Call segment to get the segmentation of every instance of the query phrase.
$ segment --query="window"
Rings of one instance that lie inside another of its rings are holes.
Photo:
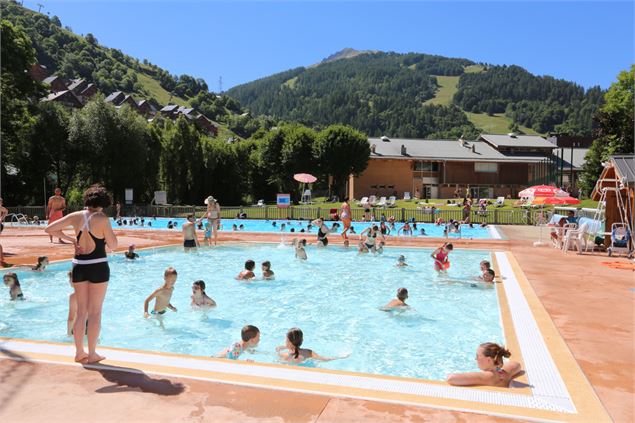
[[[475,163],[475,172],[488,173],[497,173],[498,171],[498,164],[496,163]]]
[[[414,170],[416,171],[433,172],[438,172],[439,170],[439,163],[437,162],[415,162]]]

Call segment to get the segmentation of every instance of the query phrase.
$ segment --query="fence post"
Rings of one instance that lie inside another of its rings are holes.
[[[494,222],[492,223],[496,224],[499,224],[498,219],[498,211],[495,207],[494,212]]]
[[[405,208],[402,208],[401,211],[401,221],[404,222],[405,220]]]
[[[320,217],[321,217],[321,209],[319,206],[317,209],[316,219]]]

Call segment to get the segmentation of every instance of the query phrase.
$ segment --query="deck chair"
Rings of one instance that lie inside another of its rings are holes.
[[[582,254],[582,248],[584,244],[585,252],[588,245],[587,240],[587,235],[589,228],[589,223],[583,223],[576,229],[572,229],[566,232],[563,244],[563,249],[566,254],[572,246],[578,249],[578,254]]]
[[[375,195],[371,195],[369,198],[368,203],[370,206],[375,207],[377,204],[377,197]]]
[[[255,206],[256,207],[265,207],[265,204],[264,199],[260,199]]]
[[[376,205],[376,207],[380,207],[385,208],[387,204],[387,198],[382,196],[379,201]]]
[[[498,197],[495,203],[495,207],[503,207],[504,205],[505,197],[501,197],[503,196],[499,197]]]
[[[403,200],[407,201],[411,201],[412,197],[411,199],[411,193],[409,192],[404,192]]]
[[[312,200],[311,195],[311,191],[310,189],[306,189],[302,195],[301,198],[301,203],[307,204],[311,204]]]
[[[364,197],[356,204],[360,207],[366,207],[369,203],[369,199],[368,197]]]
[[[397,207],[396,206],[396,197],[394,196],[390,196],[387,202],[387,206],[391,208]]]
[[[622,223],[615,223],[612,225],[611,236],[611,245],[607,249],[609,257],[616,253],[624,253],[630,256],[632,252],[632,250],[629,245],[630,240],[631,236],[631,232],[627,225]]]

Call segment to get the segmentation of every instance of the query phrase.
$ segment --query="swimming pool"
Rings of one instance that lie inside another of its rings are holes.
[[[267,244],[228,245],[187,254],[176,248],[141,251],[142,259],[129,263],[120,254],[111,258],[111,281],[105,303],[100,344],[106,346],[211,356],[239,339],[242,326],[253,323],[262,331],[261,342],[256,353],[244,356],[260,362],[276,362],[274,346],[283,344],[286,331],[295,325],[304,331],[304,346],[324,356],[351,355],[346,359],[317,364],[319,367],[368,373],[442,380],[450,372],[475,370],[473,358],[476,345],[484,341],[503,341],[496,290],[473,288],[468,281],[478,273],[478,261],[491,258],[489,252],[472,250],[456,251],[451,254],[452,265],[448,276],[440,276],[431,270],[430,249],[389,248],[383,255],[357,255],[356,251],[334,246],[326,249],[308,248],[308,262],[294,260],[291,246]],[[45,273],[18,272],[27,302],[10,302],[5,287],[0,296],[0,336],[66,342],[73,342],[65,334],[70,287],[66,276],[70,263],[59,263],[50,266]],[[169,312],[161,318],[143,319],[143,302],[150,293],[162,284],[164,268],[173,265],[179,273],[172,302],[179,312]],[[273,281],[238,282],[234,278],[248,258],[258,262],[270,260],[277,279]],[[201,278],[207,283],[207,292],[219,304],[217,309],[203,311],[190,308],[191,283]],[[378,308],[394,297],[396,289],[403,286],[409,289],[411,310],[399,315],[383,312]],[[400,254],[405,254],[411,266],[406,269],[393,266]]]
[[[269,220],[247,219],[221,219],[221,232],[232,232],[234,224],[238,231],[255,232],[291,233],[289,232],[299,233],[303,230],[312,234],[317,234],[317,228],[313,227],[307,231],[308,220]],[[116,229],[159,229],[179,231],[186,219],[182,218],[151,218],[145,217],[143,226],[130,224],[119,226],[114,221],[112,226]],[[497,239],[501,237],[493,226],[483,228],[476,224],[472,228],[467,225],[461,225],[461,233],[450,233],[449,238]],[[417,223],[418,231],[422,228],[426,231],[424,236],[417,231],[412,235],[419,238],[432,237],[444,237],[443,231],[444,227],[429,223]],[[372,224],[380,224],[377,222],[353,222],[352,226],[358,235]],[[402,227],[404,223],[395,223],[395,229],[391,231],[390,235],[397,235],[398,230]],[[178,222],[175,229],[168,229],[168,222]],[[341,222],[336,222],[341,225],[336,232],[341,233],[343,227]],[[331,227],[334,222],[327,221],[326,226]],[[198,230],[199,236],[203,238],[203,230]],[[128,222],[132,219],[123,217]],[[239,229],[242,224],[243,229]]]

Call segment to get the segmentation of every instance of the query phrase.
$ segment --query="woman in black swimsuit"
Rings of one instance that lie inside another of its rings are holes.
[[[323,219],[319,218],[315,220],[311,223],[318,227],[317,240],[318,244],[316,245],[326,247],[328,244],[328,240],[327,236],[330,232],[329,228],[325,225]]]
[[[96,346],[101,326],[101,313],[110,274],[106,250],[106,244],[111,250],[117,248],[117,239],[113,231],[108,217],[103,213],[103,209],[109,207],[111,203],[110,196],[104,187],[97,185],[93,185],[83,193],[85,210],[72,213],[53,223],[44,230],[51,235],[72,242],[75,248],[75,255],[73,259],[72,280],[78,307],[74,328],[74,335],[76,350],[75,361],[85,363],[97,363],[105,358],[96,353]],[[84,351],[83,341],[85,328],[88,320],[88,354]],[[71,225],[76,232],[76,237],[67,236],[62,230]]]

